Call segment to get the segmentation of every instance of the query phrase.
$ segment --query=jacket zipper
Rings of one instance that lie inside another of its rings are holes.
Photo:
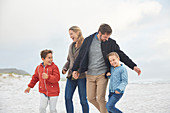
[[[46,80],[44,78],[44,82],[45,88],[47,92],[47,97],[48,95],[48,91],[46,85]],[[45,66],[44,68],[44,74],[45,72]],[[47,75],[48,73],[48,67],[47,69]]]

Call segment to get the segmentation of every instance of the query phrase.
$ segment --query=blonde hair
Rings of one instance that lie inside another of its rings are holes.
[[[120,59],[119,55],[115,52],[112,52],[108,54],[107,57],[108,58],[111,56],[115,56]]]
[[[82,34],[81,29],[77,26],[73,26],[68,29],[71,30],[76,33],[78,32],[78,36],[77,47],[79,48],[82,44],[84,40],[84,38]]]

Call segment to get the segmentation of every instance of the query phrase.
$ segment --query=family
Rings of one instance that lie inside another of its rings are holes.
[[[89,113],[89,106],[88,101],[96,107],[100,113],[122,113],[115,105],[123,95],[127,84],[128,84],[128,76],[126,68],[120,62],[120,61],[133,70],[139,75],[141,74],[141,70],[137,66],[119,47],[115,40],[110,38],[112,31],[111,27],[107,24],[101,24],[97,32],[91,35],[84,39],[82,35],[81,29],[77,26],[73,26],[69,29],[69,33],[70,37],[73,41],[69,47],[68,55],[67,60],[62,70],[62,74],[66,74],[68,72],[66,84],[65,89],[65,104],[67,113],[74,113],[74,108],[72,99],[75,91],[76,87],[78,87],[78,92],[80,100],[80,103],[82,107],[82,113]],[[40,103],[39,110],[40,113],[46,113],[46,108],[49,103],[50,113],[57,113],[56,106],[58,97],[60,92],[59,87],[60,74],[58,67],[54,64],[53,59],[52,50],[43,50],[40,54],[43,62],[39,65],[38,65],[32,78],[25,91],[25,93],[29,93],[31,88],[33,88],[39,80]],[[105,98],[108,81],[109,80],[109,91],[108,102]]]

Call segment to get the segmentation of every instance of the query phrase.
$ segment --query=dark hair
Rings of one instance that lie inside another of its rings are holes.
[[[51,53],[52,54],[53,53],[52,50],[49,50],[45,49],[47,50],[42,50],[40,54],[41,58],[44,58],[45,59],[47,55],[47,54]]]
[[[98,30],[98,32],[101,32],[101,34],[105,34],[106,33],[107,34],[111,34],[112,32],[112,31],[111,27],[107,24],[101,24]]]

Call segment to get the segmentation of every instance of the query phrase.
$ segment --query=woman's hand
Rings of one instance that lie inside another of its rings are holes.
[[[67,71],[64,69],[62,70],[62,74],[66,74]]]

